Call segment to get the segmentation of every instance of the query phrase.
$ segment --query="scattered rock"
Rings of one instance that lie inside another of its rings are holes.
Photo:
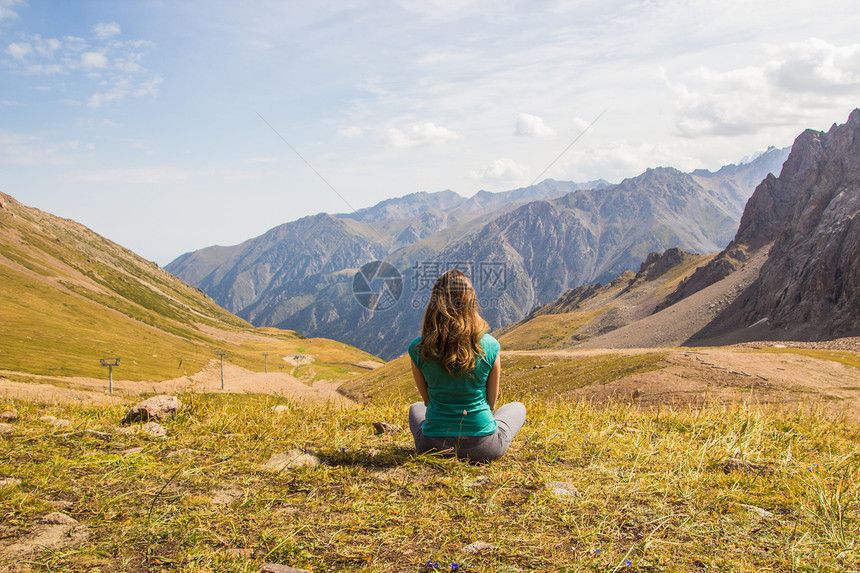
[[[229,548],[225,550],[227,554],[232,556],[237,557],[248,559],[252,558],[254,555],[254,551],[250,549],[246,548]]]
[[[58,428],[62,428],[69,427],[71,424],[69,420],[63,419],[56,419],[52,421],[51,420],[50,425],[53,427]]]
[[[383,422],[373,422],[373,426],[376,434],[391,434],[400,432],[404,429],[399,425],[388,424]]]
[[[133,427],[122,428],[117,431],[120,433],[130,435],[141,433],[148,435],[152,437],[162,438],[166,436],[166,429],[159,423],[150,421],[139,426]]]
[[[53,416],[49,415],[44,415],[39,418],[40,421],[46,423],[50,423],[54,422],[57,418]]]
[[[290,407],[285,405],[277,405],[271,408],[272,412],[280,413],[290,412]]]
[[[123,450],[121,453],[124,455],[131,455],[138,454],[142,452],[144,448],[142,447],[134,447]]]
[[[0,412],[0,421],[7,422],[13,422],[18,420],[19,414],[17,410],[13,409],[8,409]]]
[[[14,487],[19,485],[22,483],[20,479],[16,478],[0,478],[0,489],[7,487]]]
[[[482,552],[496,549],[496,547],[491,544],[481,541],[477,541],[460,549],[462,552],[467,554],[472,555]]]
[[[558,498],[575,497],[580,497],[580,493],[574,485],[567,482],[559,481],[550,481],[545,485],[550,491],[550,493]]]
[[[21,538],[15,543],[5,548],[3,555],[7,558],[20,558],[43,550],[54,551],[74,547],[82,544],[90,538],[91,532],[89,528],[67,515],[59,512],[53,512],[43,517],[41,523],[32,528],[29,534]]]
[[[16,429],[16,426],[15,426],[11,424],[4,423],[0,423],[0,434],[9,434],[13,433]]]
[[[321,463],[319,458],[314,454],[304,452],[298,449],[293,449],[285,453],[274,454],[270,458],[261,468],[265,470],[278,472],[301,467],[316,467]]]
[[[737,504],[738,506],[758,515],[763,518],[768,519],[774,519],[775,515],[771,512],[759,507],[750,505],[742,504]]]
[[[74,526],[78,524],[77,520],[63,513],[59,512],[53,512],[46,515],[42,518],[42,522],[49,524],[70,525]]]
[[[193,454],[198,452],[197,451],[189,448],[181,448],[168,453],[164,456],[166,459],[170,459],[185,455]]]
[[[289,566],[277,564],[267,563],[262,565],[257,571],[257,573],[311,573],[310,571],[302,569],[294,568]]]
[[[734,458],[727,458],[723,463],[722,467],[724,472],[727,473],[734,471],[751,474],[771,474],[775,472],[773,468],[765,464],[758,464],[745,460]]]
[[[157,420],[164,420],[173,416],[182,405],[179,399],[175,396],[163,395],[158,395],[143,401],[133,406],[121,421],[121,423],[146,422],[152,419]]]

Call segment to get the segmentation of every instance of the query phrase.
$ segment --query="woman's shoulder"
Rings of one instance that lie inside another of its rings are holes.
[[[500,344],[493,336],[486,332],[481,339],[480,343],[486,354],[487,353],[498,353],[500,349]]]

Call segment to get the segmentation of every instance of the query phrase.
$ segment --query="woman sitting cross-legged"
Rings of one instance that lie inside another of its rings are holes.
[[[434,286],[423,318],[421,336],[412,341],[408,349],[415,383],[423,401],[412,404],[409,411],[409,423],[417,450],[422,453],[431,451],[450,452],[458,457],[478,461],[497,459],[505,453],[514,437],[525,423],[526,407],[518,402],[508,403],[494,411],[499,392],[500,374],[499,343],[487,333],[489,326],[478,313],[476,293],[467,276],[459,270],[450,270],[439,277]]]

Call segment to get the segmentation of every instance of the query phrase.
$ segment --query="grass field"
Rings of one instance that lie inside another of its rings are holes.
[[[38,552],[2,565],[9,571],[222,571],[253,572],[265,561],[316,571],[418,571],[430,561],[439,569],[479,572],[550,571],[852,571],[860,560],[860,459],[858,426],[789,410],[751,409],[740,405],[693,410],[640,411],[621,404],[597,409],[583,404],[527,402],[528,421],[506,456],[490,464],[474,464],[413,452],[410,434],[374,435],[374,420],[405,425],[405,402],[385,402],[341,410],[261,396],[187,395],[183,411],[165,423],[168,437],[159,439],[115,433],[124,407],[88,408],[19,403],[15,431],[0,439],[0,477],[19,478],[21,483],[0,488],[0,547],[22,538],[58,501],[69,504],[62,511],[88,527],[92,535],[82,546]],[[273,473],[260,469],[272,454],[300,447],[318,454],[322,465]],[[758,463],[760,472],[724,467],[729,458]],[[58,429],[38,420],[46,414],[69,420],[71,426]],[[474,555],[463,550],[478,540],[492,546]],[[556,481],[574,495],[553,494]],[[272,413],[276,404],[286,405],[287,412]]]

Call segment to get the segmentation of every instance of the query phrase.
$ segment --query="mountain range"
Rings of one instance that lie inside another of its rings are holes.
[[[386,359],[402,354],[407,340],[416,334],[432,281],[439,273],[453,266],[464,268],[473,277],[485,317],[495,329],[520,320],[533,308],[552,301],[568,289],[596,281],[608,281],[627,270],[636,270],[649,252],[676,247],[694,253],[713,253],[724,247],[734,236],[745,204],[755,187],[767,174],[778,171],[790,150],[771,148],[749,163],[726,166],[715,172],[702,170],[686,173],[670,168],[656,168],[614,185],[601,181],[581,183],[546,180],[534,186],[501,193],[480,192],[468,199],[449,191],[408,195],[348,214],[318,214],[281,225],[257,237],[231,247],[214,246],[181,255],[165,269],[207,292],[219,305],[258,326],[274,326],[347,342]],[[353,294],[353,279],[361,267],[374,260],[388,261],[403,277],[399,299],[387,309],[363,307]]]
[[[674,346],[711,346],[763,340],[827,340],[860,335],[860,131],[860,109],[853,111],[844,125],[835,125],[827,132],[808,130],[797,137],[779,175],[768,175],[756,188],[745,209],[736,235],[721,253],[699,258],[676,249],[649,255],[637,274],[625,272],[607,285],[597,284],[576,288],[497,333],[505,348],[620,348]]]

